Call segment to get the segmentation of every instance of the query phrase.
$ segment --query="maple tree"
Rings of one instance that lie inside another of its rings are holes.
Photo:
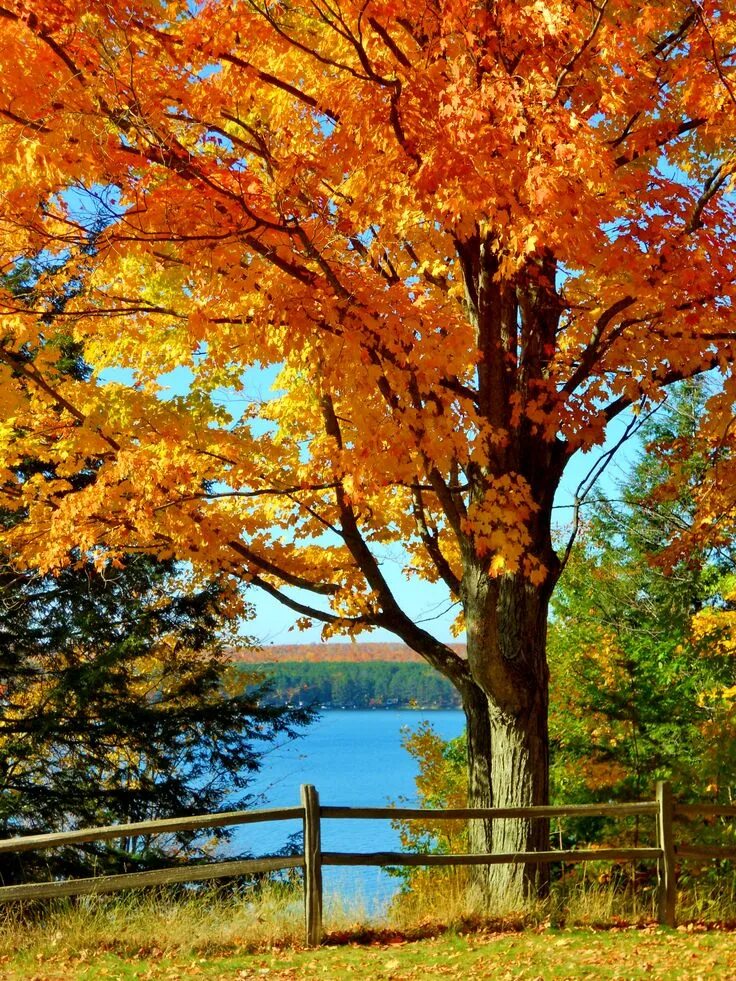
[[[457,685],[468,720],[470,798],[475,805],[543,804],[548,794],[546,619],[548,603],[562,565],[550,533],[554,494],[571,456],[601,443],[611,420],[660,397],[668,384],[715,367],[722,372],[722,396],[712,404],[711,433],[721,433],[734,395],[733,140],[736,130],[733,56],[736,10],[730,0],[496,0],[217,0],[7,1],[0,6],[2,249],[7,264],[34,257],[41,268],[24,297],[9,289],[2,299],[2,506],[28,510],[5,539],[18,562],[49,569],[68,561],[69,550],[146,550],[240,577],[334,634],[386,627]],[[461,607],[468,659],[412,621],[390,590],[381,559],[395,542],[404,546],[412,573],[443,584]],[[56,371],[52,338],[56,330],[70,331],[96,369],[129,368],[133,380],[80,385]],[[472,847],[513,852],[544,843],[544,822],[473,822]],[[231,416],[222,405],[223,390],[240,398],[253,366],[278,367],[275,396]],[[489,871],[496,887],[519,895],[529,888],[533,871],[500,865]],[[186,395],[161,399],[161,374],[185,366],[191,379]],[[27,455],[55,460],[54,477],[19,478],[16,463]],[[95,481],[75,489],[66,477],[94,459]]]
[[[562,805],[654,799],[657,780],[668,780],[679,803],[731,803],[736,779],[734,725],[736,718],[736,588],[734,539],[705,542],[699,556],[673,557],[670,543],[698,521],[697,499],[707,467],[707,446],[701,439],[699,421],[713,388],[702,379],[677,385],[637,432],[637,454],[627,462],[626,475],[587,502],[585,522],[551,602],[548,644],[550,678],[551,802]],[[422,723],[403,740],[417,767],[417,794],[424,808],[466,807],[465,735],[444,741],[429,723]],[[648,823],[585,817],[567,817],[554,827],[566,846],[640,845],[651,835]],[[411,850],[462,851],[468,828],[464,821],[398,821],[403,845]],[[691,843],[709,846],[734,832],[727,822],[693,822],[681,831]],[[402,901],[414,903],[433,890],[431,874],[411,867],[400,874],[412,891]],[[713,864],[681,869],[680,884],[709,871],[715,891],[722,893],[724,868]],[[464,869],[445,870],[453,887],[464,881]]]

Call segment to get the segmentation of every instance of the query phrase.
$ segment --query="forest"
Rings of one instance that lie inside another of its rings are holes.
[[[280,662],[262,666],[262,671],[273,687],[266,700],[276,704],[288,703],[298,706],[314,706],[324,709],[410,708],[425,709],[454,709],[460,707],[459,695],[449,681],[424,664],[392,662]]]
[[[232,660],[243,663],[260,665],[264,663],[279,662],[340,662],[347,663],[370,662],[425,663],[420,655],[401,643],[354,641],[345,643],[332,642],[328,644],[322,642],[312,643],[275,644],[247,646],[235,644],[228,650],[228,655]],[[454,644],[453,649],[462,654],[465,649],[465,644]]]

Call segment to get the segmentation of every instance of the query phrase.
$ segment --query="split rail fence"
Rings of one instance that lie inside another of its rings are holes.
[[[177,866],[159,870],[14,885],[0,887],[0,902],[105,893],[142,887],[207,880],[290,869],[303,869],[304,881],[306,942],[312,946],[322,942],[322,867],[327,866],[415,866],[572,863],[587,861],[655,861],[659,879],[659,922],[674,927],[676,899],[675,863],[687,859],[736,859],[736,847],[704,846],[674,843],[673,819],[721,816],[736,817],[736,805],[679,805],[673,799],[670,784],[659,782],[655,801],[635,803],[545,806],[521,808],[441,809],[321,806],[316,788],[310,784],[301,786],[301,806],[219,813],[107,826],[0,840],[0,854],[82,844],[87,842],[301,818],[303,825],[303,854]],[[656,846],[555,850],[515,853],[445,854],[394,852],[325,852],[321,844],[321,820],[326,819],[456,820],[487,819],[547,819],[555,817],[627,817],[647,815],[656,817]]]

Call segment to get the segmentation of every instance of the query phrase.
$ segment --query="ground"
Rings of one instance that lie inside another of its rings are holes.
[[[439,937],[410,942],[386,935],[359,944],[334,935],[320,950],[275,949],[265,952],[199,957],[185,954],[172,958],[153,948],[128,958],[102,949],[69,957],[63,954],[36,955],[32,958],[8,955],[0,965],[0,977],[9,981],[91,981],[95,979],[232,979],[236,981],[300,981],[307,978],[328,981],[355,979],[425,979],[446,978],[521,981],[574,978],[665,979],[732,979],[736,980],[736,933],[729,930],[705,930],[699,927],[668,930],[651,925],[642,928],[582,929],[463,934],[447,933]]]

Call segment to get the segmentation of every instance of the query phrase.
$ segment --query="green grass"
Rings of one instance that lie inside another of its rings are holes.
[[[0,967],[3,979],[44,979],[155,979],[215,978],[244,979],[297,979],[316,978],[338,981],[353,977],[357,979],[487,978],[502,981],[527,979],[606,978],[691,979],[732,978],[736,977],[736,937],[728,932],[678,932],[648,927],[599,931],[575,929],[493,933],[479,932],[467,935],[453,933],[411,942],[383,937],[367,943],[342,942],[313,951],[287,949],[204,957],[166,956],[154,951],[126,957],[110,952],[80,952],[75,958],[51,953],[47,956],[9,958]]]

